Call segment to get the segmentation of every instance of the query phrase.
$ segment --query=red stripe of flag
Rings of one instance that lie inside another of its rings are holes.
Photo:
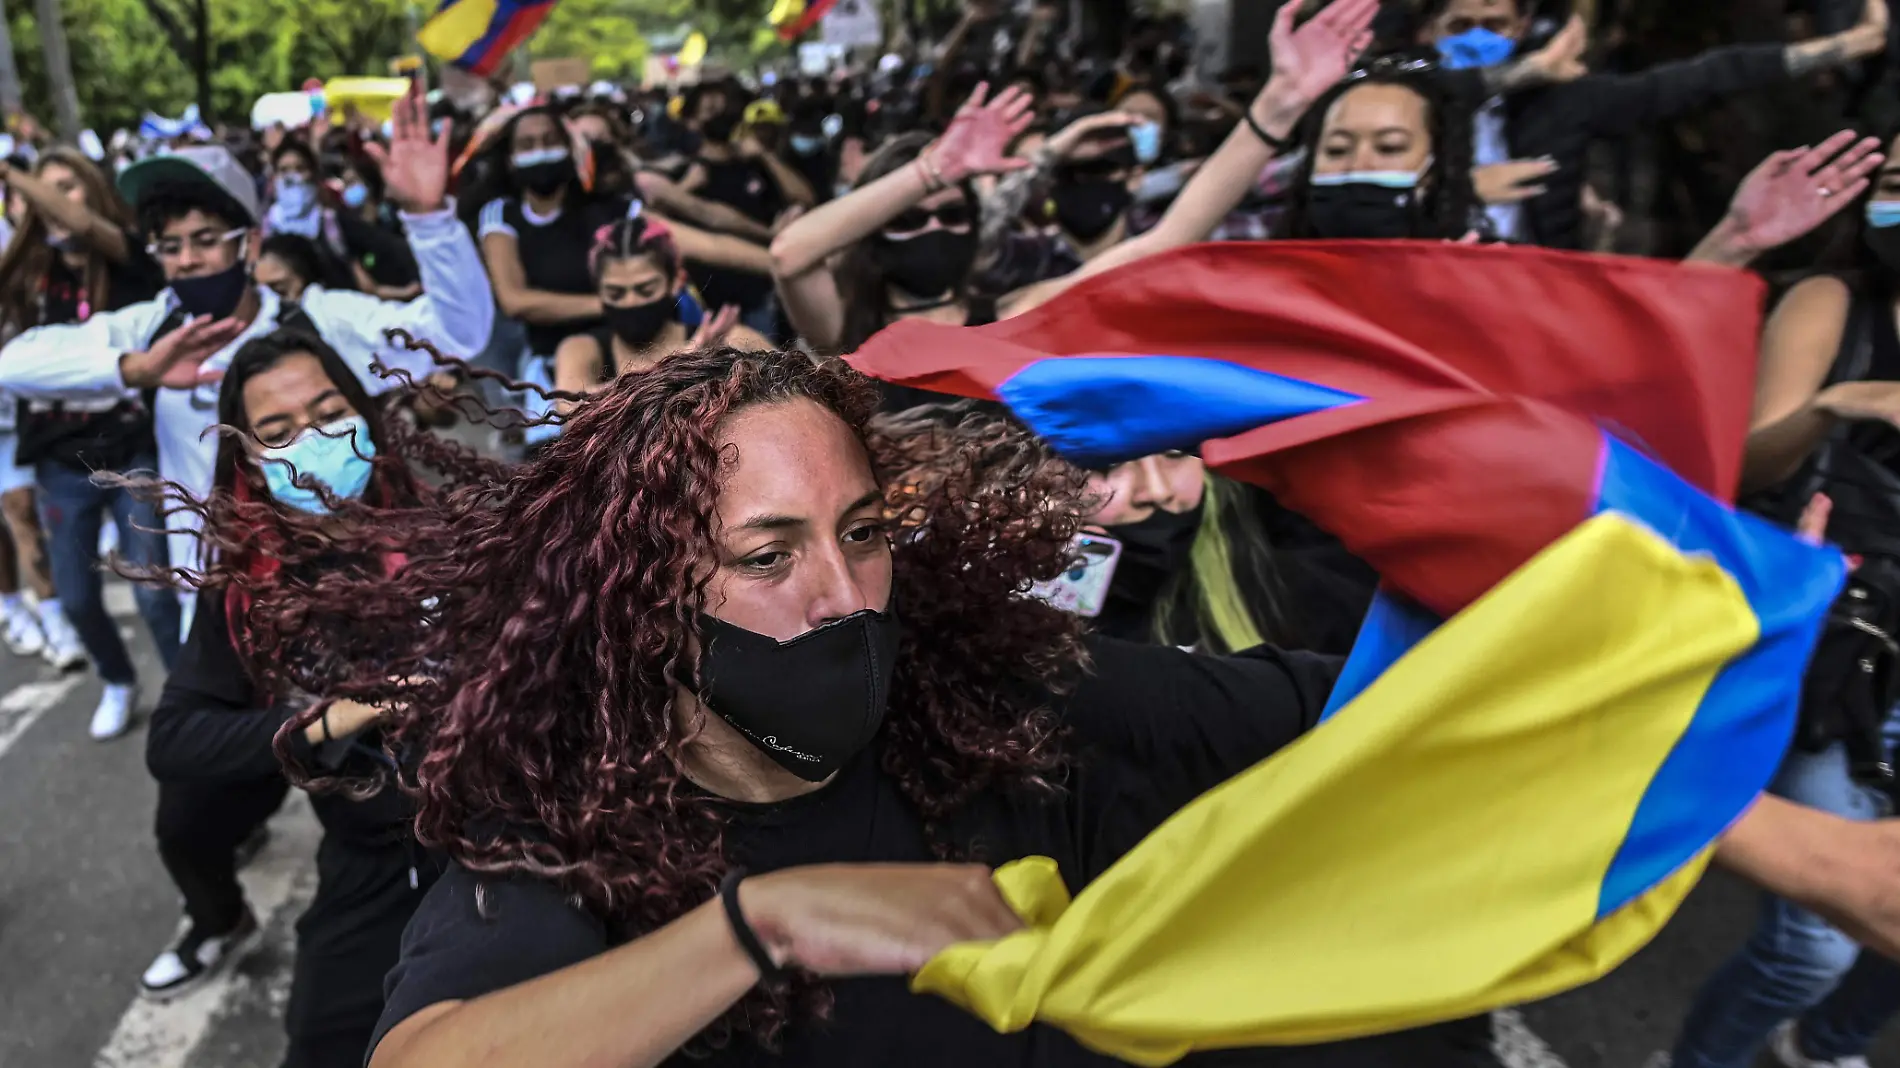
[[[778,34],[783,41],[791,41],[808,31],[836,4],[836,0],[811,0],[804,12],[799,18],[779,28]]]

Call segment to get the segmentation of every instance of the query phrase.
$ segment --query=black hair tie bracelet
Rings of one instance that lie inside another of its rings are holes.
[[[738,886],[747,874],[745,868],[735,867],[728,871],[720,883],[719,892],[729,924],[736,940],[761,974],[762,981],[773,982],[784,980],[785,973],[775,962],[763,943],[744,915],[738,897]]]
[[[1290,139],[1284,139],[1271,134],[1255,117],[1250,103],[1243,114],[1246,125],[1250,128],[1254,135],[1277,155],[1287,155],[1293,148]]]

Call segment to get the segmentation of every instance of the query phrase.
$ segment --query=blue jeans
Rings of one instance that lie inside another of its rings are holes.
[[[139,566],[165,566],[169,557],[158,504],[138,499],[127,490],[96,484],[88,472],[45,460],[37,465],[38,496],[52,576],[66,614],[105,683],[132,684],[136,678],[130,656],[103,602],[103,581],[98,553],[100,529],[108,509],[117,527],[120,556]],[[180,607],[175,591],[134,585],[135,600],[168,672],[173,666],[180,648]],[[126,470],[156,471],[156,459],[141,455]]]
[[[1858,945],[1818,916],[1781,899],[1765,894],[1757,927],[1749,942],[1705,983],[1687,1015],[1673,1054],[1674,1068],[1746,1068],[1771,1031],[1784,1020],[1802,1015],[1833,991],[1860,955]],[[1771,793],[1805,805],[1857,820],[1872,820],[1886,814],[1886,797],[1851,780],[1843,747],[1837,744],[1822,753],[1790,751],[1770,788]]]

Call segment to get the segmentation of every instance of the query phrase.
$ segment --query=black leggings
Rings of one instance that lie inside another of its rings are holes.
[[[209,934],[229,932],[240,921],[246,902],[236,875],[236,848],[274,813],[287,795],[288,783],[280,776],[245,782],[208,781],[160,782],[155,830],[160,858],[185,900],[185,910],[192,923]]]

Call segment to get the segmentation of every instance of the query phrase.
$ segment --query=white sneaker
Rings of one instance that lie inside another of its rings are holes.
[[[262,940],[262,931],[248,907],[237,928],[223,935],[205,936],[192,925],[158,956],[140,978],[140,994],[148,999],[163,1002],[180,997],[205,984],[221,971],[257,948]]]
[[[131,712],[136,696],[136,687],[132,685],[106,683],[100,701],[93,715],[90,727],[90,735],[95,740],[103,741],[117,737],[127,730]]]
[[[1777,1063],[1788,1068],[1870,1068],[1868,1060],[1862,1056],[1852,1056],[1831,1060],[1818,1060],[1807,1056],[1800,1048],[1797,1021],[1789,1020],[1783,1022],[1771,1035],[1769,1045],[1771,1052]]]
[[[71,671],[84,665],[87,661],[85,650],[75,630],[65,616],[57,600],[41,602],[38,619],[44,639],[43,655],[47,661],[60,671]]]
[[[4,630],[0,632],[0,637],[9,651],[18,656],[33,657],[42,655],[46,647],[44,633],[34,612],[23,603],[4,611]]]

